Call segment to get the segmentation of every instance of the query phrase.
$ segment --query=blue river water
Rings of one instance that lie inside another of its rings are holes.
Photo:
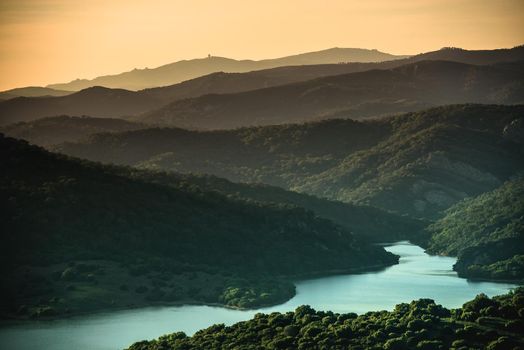
[[[511,284],[486,282],[471,282],[459,277],[451,270],[456,258],[433,256],[429,256],[419,247],[406,242],[399,242],[384,248],[389,251],[401,256],[400,263],[380,271],[359,274],[341,275],[297,281],[297,296],[283,304],[256,310],[241,311],[209,306],[178,306],[152,307],[93,314],[52,321],[29,322],[3,325],[0,329],[0,349],[19,350],[39,349],[44,350],[113,350],[122,349],[139,340],[156,338],[161,335],[177,331],[183,331],[190,335],[198,330],[216,323],[232,324],[236,322],[250,319],[258,312],[291,311],[301,305],[307,304],[318,310],[331,310],[335,312],[354,312],[359,313],[378,310],[391,310],[396,304],[422,298],[430,298],[449,308],[458,307],[478,294],[483,293],[491,296],[505,293],[516,286]]]

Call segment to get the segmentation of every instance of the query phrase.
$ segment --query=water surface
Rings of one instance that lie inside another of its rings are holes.
[[[0,349],[19,350],[31,350],[35,349],[48,350],[111,350],[122,349],[139,340],[156,338],[161,335],[177,331],[183,331],[189,334],[216,323],[230,324],[249,319],[257,312],[291,311],[300,305],[307,304],[318,310],[331,310],[335,312],[355,312],[360,313],[377,310],[391,310],[396,304],[422,298],[430,298],[449,308],[460,306],[481,292],[491,296],[505,293],[516,286],[511,284],[484,282],[471,282],[457,277],[451,268],[457,259],[448,257],[428,256],[420,247],[404,242],[400,242],[385,248],[389,251],[401,256],[399,264],[380,271],[353,275],[339,275],[296,282],[297,296],[285,303],[277,306],[251,311],[231,310],[217,307],[199,306],[153,307],[96,314],[55,321],[35,322],[3,326],[0,330]]]

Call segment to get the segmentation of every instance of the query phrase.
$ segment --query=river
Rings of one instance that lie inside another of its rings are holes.
[[[516,286],[511,284],[484,282],[472,282],[458,277],[452,270],[455,258],[426,255],[420,247],[404,242],[399,242],[384,248],[389,251],[401,256],[399,264],[380,271],[349,275],[339,275],[296,282],[297,294],[294,298],[283,304],[253,311],[243,311],[205,306],[187,306],[153,307],[94,314],[53,321],[27,322],[16,324],[4,324],[0,329],[0,349],[19,350],[113,350],[122,349],[139,340],[156,338],[161,335],[177,331],[183,331],[190,335],[196,331],[216,323],[230,324],[249,319],[257,312],[291,311],[300,305],[307,304],[318,310],[331,310],[335,312],[353,312],[360,313],[377,310],[391,310],[396,304],[422,298],[430,298],[449,308],[460,306],[481,292],[491,296],[505,293]]]

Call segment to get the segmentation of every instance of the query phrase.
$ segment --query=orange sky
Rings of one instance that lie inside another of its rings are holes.
[[[208,54],[237,58],[269,58],[333,47],[351,47],[374,48],[395,54],[411,54],[437,49],[444,46],[456,46],[470,49],[508,47],[524,44],[524,0],[340,0],[334,1],[286,0],[86,0],[0,0],[0,90],[22,86],[64,82],[77,78],[92,78],[99,75],[121,72],[135,68],[153,67],[182,59],[202,57]]]

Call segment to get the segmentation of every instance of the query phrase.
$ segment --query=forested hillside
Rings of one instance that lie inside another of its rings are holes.
[[[446,215],[428,228],[428,233],[432,235],[429,252],[458,256],[458,261],[454,268],[461,276],[484,279],[524,279],[524,178],[521,177],[507,182],[495,190],[482,194],[477,197],[461,201],[446,211]]]
[[[372,121],[333,120],[307,124],[244,128],[235,130],[202,132],[173,129],[148,129],[115,134],[95,135],[85,142],[64,144],[56,149],[64,153],[97,161],[188,173],[213,174],[233,181],[265,183],[333,199],[374,206],[414,216],[433,219],[439,217],[442,211],[464,198],[494,189],[524,167],[522,106],[466,105],[454,105]]]
[[[372,207],[366,206],[358,206],[348,203],[324,199],[309,195],[285,190],[281,188],[263,184],[254,184],[234,183],[222,178],[206,175],[185,175],[174,173],[151,172],[139,170],[132,173],[132,176],[152,182],[179,188],[199,188],[206,191],[217,192],[231,198],[274,205],[285,205],[304,208],[313,212],[317,215],[344,227],[360,238],[369,241],[382,243],[399,241],[408,239],[425,246],[428,242],[429,236],[424,229],[430,222],[415,219],[405,216],[401,216]]]
[[[0,141],[0,158],[3,171],[0,175],[1,212],[2,240],[0,256],[2,283],[1,311],[3,315],[36,316],[147,304],[153,302],[201,302],[242,307],[251,307],[282,302],[295,293],[290,277],[374,268],[394,264],[398,258],[380,248],[363,242],[346,230],[301,208],[244,201],[192,187],[160,185],[132,175],[133,170],[106,166],[53,154],[21,141],[1,136]]]
[[[294,312],[263,314],[257,314],[253,319],[226,327],[222,324],[214,325],[189,337],[182,332],[165,335],[156,340],[138,342],[129,347],[128,350],[152,350],[163,349],[167,350],[212,349],[220,350],[233,349],[305,349],[311,350],[352,349],[384,349],[388,350],[407,349],[425,349],[429,350],[446,349],[478,349],[499,350],[524,348],[524,338],[522,332],[524,325],[524,290],[520,288],[506,295],[490,298],[482,294],[457,309],[448,310],[430,299],[423,299],[397,305],[392,311],[369,312],[361,315],[352,313],[340,314],[329,311],[316,311],[307,306],[300,306]]]

